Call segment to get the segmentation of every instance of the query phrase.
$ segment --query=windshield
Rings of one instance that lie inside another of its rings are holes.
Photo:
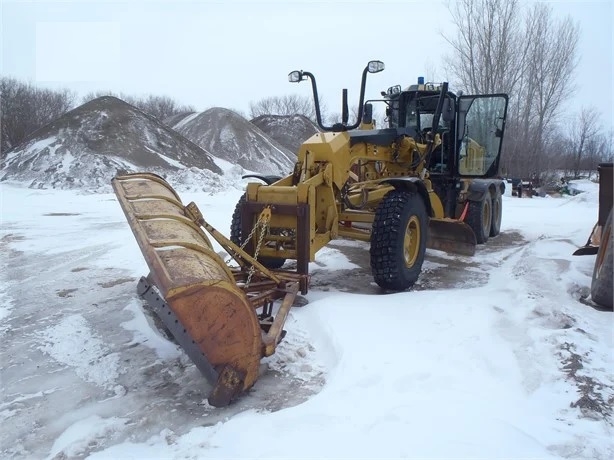
[[[387,110],[387,115],[388,126],[391,128],[399,128],[399,100],[398,99],[390,101],[389,106]]]
[[[420,97],[416,97],[418,92],[407,93],[403,103],[404,107],[402,120],[399,119],[400,108],[400,104],[399,100],[390,101],[390,114],[388,118],[389,127],[394,128],[405,127],[416,132],[420,132],[425,129],[431,128],[439,97],[438,94],[432,94]]]
[[[414,107],[409,109],[406,113],[406,119],[405,126],[420,131],[425,128],[429,128],[432,127],[434,113],[428,113],[416,110],[414,104]]]

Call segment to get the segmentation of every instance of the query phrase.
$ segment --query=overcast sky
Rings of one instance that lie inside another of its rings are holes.
[[[341,88],[348,87],[351,106],[357,101],[360,73],[370,59],[385,61],[386,71],[370,76],[366,97],[376,97],[379,91],[396,84],[405,86],[414,82],[419,75],[440,80],[451,79],[441,58],[450,51],[440,32],[454,34],[445,2],[420,0],[416,1],[292,1],[243,2],[228,0],[221,2],[203,1],[23,1],[1,0],[2,42],[1,74],[27,80],[43,86],[72,88],[81,95],[93,90],[109,90],[137,95],[153,94],[170,96],[182,103],[190,104],[201,110],[214,106],[222,106],[247,113],[250,102],[269,96],[294,93],[310,95],[310,84],[292,84],[287,81],[288,72],[299,68],[315,73],[320,91],[330,111],[339,111]],[[611,127],[613,116],[613,0],[549,2],[558,16],[572,15],[581,26],[580,65],[576,74],[578,90],[565,112],[570,115],[581,106],[594,106],[601,112],[603,123]]]

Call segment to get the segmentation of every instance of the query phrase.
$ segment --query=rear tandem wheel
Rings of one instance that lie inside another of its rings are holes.
[[[487,242],[491,234],[492,226],[493,210],[492,206],[493,204],[490,193],[486,193],[480,201],[470,201],[466,222],[475,233],[477,244],[483,244]]]
[[[493,237],[499,235],[502,219],[502,195],[498,190],[494,195],[492,199],[492,219],[490,231],[489,237]]]

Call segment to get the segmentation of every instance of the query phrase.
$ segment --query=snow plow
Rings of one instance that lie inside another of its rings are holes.
[[[250,175],[260,180],[249,183],[233,214],[229,240],[207,223],[194,203],[184,206],[176,192],[161,178],[150,173],[116,177],[112,182],[120,203],[150,269],[150,275],[139,282],[139,294],[151,305],[214,388],[209,398],[212,405],[223,406],[256,382],[259,360],[272,353],[283,334],[281,329],[298,290],[308,292],[309,264],[330,241],[339,237],[370,242],[370,264],[375,282],[384,290],[401,291],[412,287],[420,275],[427,247],[468,256],[475,254],[476,246],[499,234],[502,216],[502,197],[505,185],[497,176],[508,101],[506,94],[463,96],[449,92],[447,83],[426,85],[422,79],[404,90],[397,84],[382,93],[383,99],[363,102],[367,75],[384,70],[382,61],[372,61],[363,69],[357,120],[348,124],[347,90],[343,91],[342,121],[328,127],[322,123],[315,79],[310,72],[296,71],[289,73],[291,83],[311,79],[318,125],[323,129],[301,144],[294,170],[285,177]],[[373,118],[373,101],[385,104],[388,127],[376,129]],[[207,233],[239,264],[232,269],[215,253]],[[273,301],[282,302],[274,318]]]
[[[239,247],[224,237],[206,222],[194,202],[184,206],[180,198],[168,183],[157,175],[146,173],[117,176],[112,182],[117,197],[150,270],[149,275],[141,279],[138,285],[138,294],[147,302],[213,387],[208,402],[214,406],[227,406],[235,397],[252,386],[258,377],[261,357],[272,355],[284,334],[283,325],[301,285],[307,285],[300,275],[270,271]],[[238,268],[230,268],[214,250],[207,233],[237,262]],[[273,317],[273,304],[276,300],[282,303]],[[265,222],[269,214],[265,211],[260,221]]]
[[[598,219],[585,245],[576,250],[572,255],[596,255],[591,284],[591,298],[596,304],[609,309],[613,309],[614,283],[614,234],[612,230],[612,214],[614,199],[614,163],[602,163],[598,165],[599,181],[599,200]]]

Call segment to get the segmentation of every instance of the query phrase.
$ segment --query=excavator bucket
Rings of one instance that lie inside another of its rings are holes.
[[[427,241],[427,248],[440,250],[451,253],[468,256],[474,256],[477,243],[475,234],[471,228],[465,223],[457,220],[449,219],[430,219],[429,226],[429,235]]]
[[[226,406],[238,395],[252,386],[258,377],[260,359],[273,353],[284,332],[282,327],[298,290],[299,281],[289,275],[275,274],[267,270],[205,222],[195,204],[183,205],[178,195],[164,179],[154,174],[145,173],[119,176],[111,181],[116,195],[150,270],[150,274],[139,282],[138,292],[150,305],[212,386],[208,401],[215,406]],[[240,262],[241,267],[230,268],[216,252],[203,228]],[[274,319],[271,312],[274,300],[281,300],[281,305]]]

